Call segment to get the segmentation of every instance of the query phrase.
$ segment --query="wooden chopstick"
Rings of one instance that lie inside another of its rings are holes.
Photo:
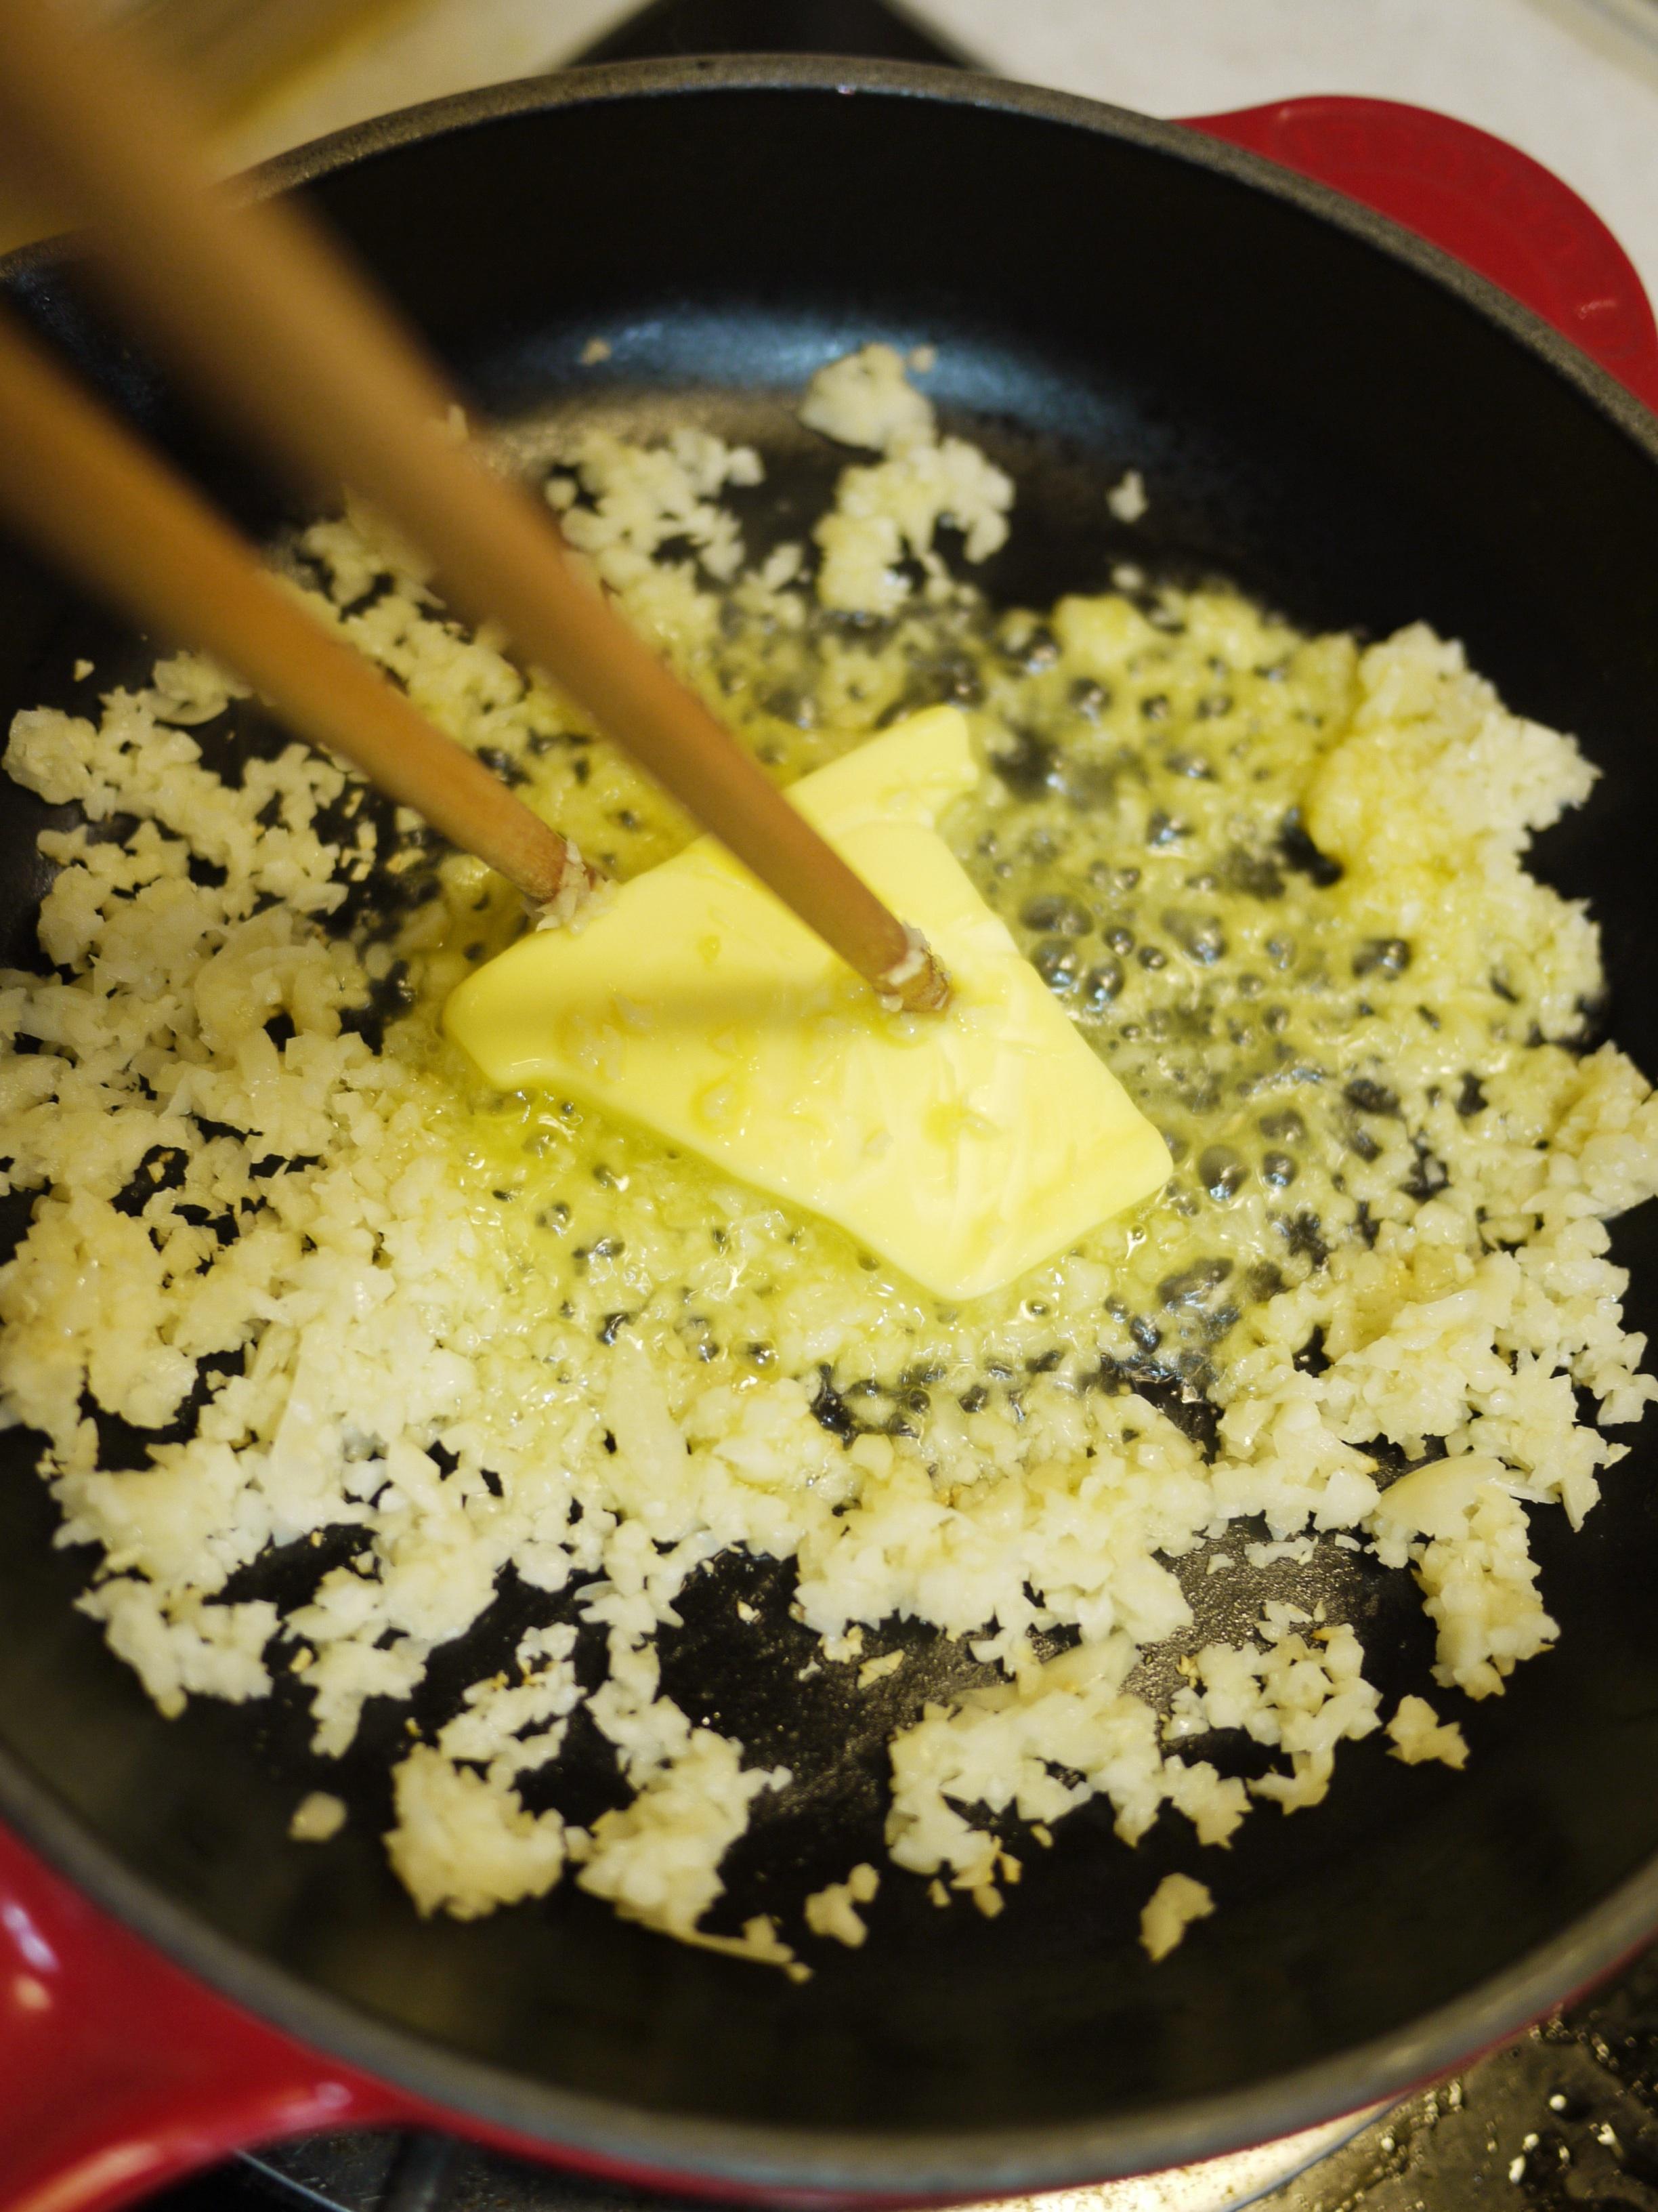
[[[314,73],[350,58],[416,6],[417,0],[131,0],[122,11],[122,34],[140,42],[160,65],[188,82],[199,115],[211,126],[216,161],[229,133],[239,143],[260,114]],[[7,252],[70,228],[76,219],[72,210],[29,193],[0,163],[0,252]]]
[[[468,751],[437,730],[361,654],[333,636],[279,586],[256,556],[185,483],[60,372],[9,317],[0,317],[0,504],[67,569],[144,626],[208,650],[270,700],[282,720],[301,735],[352,760],[394,799],[417,810],[450,840],[479,855],[542,903],[592,880],[574,850]]]
[[[413,9],[414,0],[132,0],[124,13],[123,32],[139,41],[162,67],[188,82],[197,103],[209,106],[216,131],[245,117],[321,66],[347,58]]]
[[[170,86],[108,33],[58,14],[49,0],[6,0],[0,7],[0,109],[21,151],[93,227],[88,241],[105,289],[214,403],[317,484],[353,486],[437,562],[447,592],[473,618],[494,617],[519,649],[577,699],[692,815],[882,994],[918,1011],[946,1005],[950,987],[938,962],[782,797],[698,699],[656,659],[569,559],[544,501],[491,472],[445,433],[454,394],[398,320],[293,207],[270,202],[235,207],[209,186],[193,120]]]

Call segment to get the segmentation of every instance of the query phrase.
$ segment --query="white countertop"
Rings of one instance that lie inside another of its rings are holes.
[[[1589,0],[928,0],[921,9],[1002,72],[1056,85],[1160,115],[1211,112],[1302,93],[1368,94],[1443,109],[1512,141],[1572,184],[1616,231],[1658,298],[1658,0],[1624,0],[1621,8]]]
[[[1658,0],[908,0],[909,9],[1000,72],[1166,116],[1214,112],[1303,93],[1370,94],[1439,107],[1510,139],[1570,182],[1612,226],[1658,299]],[[280,149],[363,117],[436,94],[551,68],[631,10],[630,0],[424,0],[348,58],[289,93],[235,143],[238,161]]]

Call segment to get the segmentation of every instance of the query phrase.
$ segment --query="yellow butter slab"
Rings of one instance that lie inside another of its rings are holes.
[[[923,931],[950,975],[955,998],[943,1017],[886,1014],[867,987],[710,839],[633,879],[581,930],[533,932],[459,986],[444,1011],[447,1031],[499,1087],[566,1090],[650,1127],[753,1185],[829,1218],[938,1296],[963,1299],[998,1287],[1159,1186],[1171,1172],[1166,1145],[1072,1025],[933,828],[943,808],[977,781],[964,719],[957,708],[929,709],[796,784],[787,796],[895,911]]]

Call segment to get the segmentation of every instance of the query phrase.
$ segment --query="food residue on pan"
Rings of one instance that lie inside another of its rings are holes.
[[[349,1814],[344,1801],[333,1794],[319,1790],[308,1793],[295,1808],[288,1832],[292,1840],[322,1843],[331,1840],[344,1826]]]
[[[862,1948],[869,1931],[857,1908],[873,1901],[879,1887],[879,1873],[871,1863],[861,1863],[853,1868],[844,1883],[832,1883],[806,1897],[803,1910],[806,1926],[815,1935],[833,1939],[852,1948]]]
[[[1401,1761],[1462,1763],[1461,1717],[1555,1638],[1527,1538],[1534,1509],[1582,1518],[1620,1447],[1578,1416],[1580,1391],[1616,1427],[1650,1400],[1603,1224],[1658,1186],[1658,1111],[1638,1071],[1585,1029],[1602,988],[1594,923],[1524,870],[1529,836],[1586,796],[1594,775],[1570,740],[1509,714],[1454,647],[1418,626],[1376,645],[1301,635],[1230,592],[1121,585],[1042,611],[997,611],[945,564],[940,528],[972,565],[1005,538],[1014,486],[906,382],[897,355],[874,348],[814,378],[802,413],[821,434],[863,445],[807,540],[748,551],[725,493],[762,480],[761,457],[689,428],[644,448],[597,424],[562,432],[547,492],[599,575],[782,781],[793,782],[929,705],[959,708],[982,770],[938,828],[1069,1018],[1167,1140],[1175,1172],[1160,1191],[983,1297],[940,1300],[833,1224],[558,1090],[493,1091],[440,1031],[446,998],[525,926],[516,898],[321,756],[268,741],[229,766],[215,727],[234,688],[185,654],[88,720],[44,708],[15,718],[5,763],[15,780],[85,818],[46,833],[41,970],[4,977],[3,1153],[33,1219],[0,1278],[0,1384],[9,1417],[38,1429],[65,1538],[102,1554],[83,1605],[166,1712],[196,1697],[304,1696],[323,1786],[373,1699],[407,1700],[457,1638],[489,1655],[440,1714],[425,1699],[388,1783],[390,1859],[421,1910],[475,1917],[573,1881],[655,1929],[805,1973],[797,1945],[861,1929],[871,1866],[777,1917],[721,1922],[726,1852],[811,1782],[664,1689],[680,1602],[717,1557],[792,1563],[793,1632],[889,1731],[888,1889],[903,1881],[994,1916],[1018,1869],[1009,1821],[1040,1850],[1089,1799],[1107,1798],[1125,1848],[1169,1819],[1208,1846],[1324,1796],[1341,1742],[1383,1729]],[[286,556],[313,605],[624,882],[682,849],[689,826],[562,701],[447,617],[401,553],[352,516],[306,530]],[[1413,1576],[1437,1633],[1432,1681],[1385,1711],[1358,1634],[1297,1582],[1338,1551],[1357,1574]],[[1183,1587],[1223,1589],[1242,1559],[1278,1579],[1241,1640],[1203,1637]],[[561,1755],[576,1726],[615,1753],[611,1802],[561,1805]],[[1146,1906],[1145,1946],[1160,1954],[1209,1904],[1207,1886],[1176,1876]],[[313,1586],[281,1611],[263,1578],[273,1552]],[[735,1609],[728,1630],[777,1664],[775,1629]]]
[[[1141,1914],[1140,1943],[1155,1964],[1180,1945],[1190,1923],[1212,1914],[1216,1910],[1212,1894],[1205,1883],[1175,1871],[1165,1877],[1148,1901]]]

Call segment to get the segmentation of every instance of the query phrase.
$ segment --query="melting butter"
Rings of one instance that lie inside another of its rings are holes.
[[[502,1090],[557,1088],[651,1128],[753,1185],[837,1222],[868,1249],[938,1296],[958,1300],[995,1289],[1163,1185],[1171,1172],[1167,1145],[1078,1034],[935,830],[939,814],[978,781],[960,710],[939,707],[917,715],[794,785],[786,795],[889,905],[924,932],[950,975],[955,996],[943,1016],[888,1014],[860,980],[709,838],[623,884],[583,929],[530,933],[455,989],[444,1011],[447,1032]]]

